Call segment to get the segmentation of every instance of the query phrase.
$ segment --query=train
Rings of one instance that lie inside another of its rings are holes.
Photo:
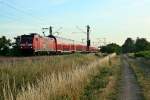
[[[38,55],[43,53],[50,54],[57,54],[70,53],[74,53],[78,52],[83,53],[93,53],[98,51],[98,48],[97,48],[93,46],[89,46],[89,48],[86,44],[74,41],[74,40],[64,38],[52,35],[46,36],[42,36],[37,33],[32,33],[28,35],[24,35],[18,36],[17,41],[20,51],[24,54],[29,54]]]

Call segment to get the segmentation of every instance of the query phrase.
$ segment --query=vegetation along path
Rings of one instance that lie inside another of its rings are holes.
[[[142,88],[144,97],[144,100],[150,100],[150,59],[140,58],[133,58],[131,57],[127,60],[129,61],[131,66],[134,70],[135,74],[136,72],[137,79],[139,83]]]
[[[136,78],[135,74],[133,70],[130,66],[130,65],[127,60],[128,59],[126,55],[125,55],[123,56],[122,57],[122,70],[123,68],[122,73],[122,74],[121,78],[122,76],[121,84],[120,93],[119,100],[142,100],[143,98],[141,89],[136,79]]]

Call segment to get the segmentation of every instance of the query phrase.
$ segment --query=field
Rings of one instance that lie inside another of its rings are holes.
[[[0,65],[0,99],[5,100],[15,100],[13,99],[20,100],[49,100],[75,99],[73,100],[81,99],[85,99],[87,98],[103,96],[103,98],[109,98],[109,97],[113,98],[110,94],[115,93],[116,89],[113,90],[108,92],[107,88],[112,88],[116,86],[115,84],[113,85],[109,83],[115,83],[117,78],[117,73],[113,75],[111,71],[118,71],[113,69],[118,69],[120,68],[115,66],[118,66],[115,61],[119,62],[119,58],[115,58],[115,60],[109,60],[109,58],[110,58],[114,59],[112,54],[112,57],[103,57],[96,56],[92,54],[83,55],[79,54],[75,54],[73,55],[56,56],[46,57],[40,57],[40,59],[35,58],[25,59],[25,58],[20,60],[16,59],[16,58],[12,60],[5,62],[1,62]],[[93,82],[95,83],[97,87],[93,88],[92,84]],[[91,96],[87,96],[89,91],[92,95]],[[99,79],[99,81],[97,81],[97,76]],[[97,91],[97,93],[95,96],[95,91]],[[101,84],[98,83],[100,82]],[[108,93],[103,93],[106,92]]]
[[[133,57],[133,54],[123,55],[118,56],[114,54],[106,55],[104,56],[96,54],[71,54],[73,55],[50,56],[33,57],[17,58],[6,58],[0,59],[0,100],[100,100],[98,99],[107,100],[114,100],[123,98],[127,97],[127,99],[135,98],[140,99],[138,98],[149,100],[150,96],[149,94],[150,92],[149,76],[150,76],[149,72],[150,70],[149,66],[150,62],[148,59],[141,58],[137,58]]]

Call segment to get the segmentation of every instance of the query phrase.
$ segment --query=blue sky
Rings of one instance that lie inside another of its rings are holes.
[[[135,39],[138,37],[144,37],[150,39],[150,12],[149,14],[150,8],[150,0],[0,0],[0,36],[5,35],[12,38],[18,35],[27,34],[31,32],[36,32],[42,35],[41,32],[41,28],[47,26],[52,25],[56,31],[60,27],[64,27],[60,32],[60,37],[61,36],[81,41],[82,38],[86,38],[86,35],[79,30],[77,26],[83,30],[87,30],[85,26],[89,24],[91,27],[91,37],[95,42],[99,38],[106,38],[108,42],[114,42],[122,44],[127,37],[131,37]]]

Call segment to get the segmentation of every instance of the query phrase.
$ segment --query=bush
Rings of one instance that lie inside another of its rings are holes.
[[[150,51],[142,51],[135,53],[135,57],[142,57],[150,59]]]
[[[103,53],[112,53],[116,52],[118,54],[122,53],[121,52],[121,47],[118,45],[114,43],[112,43],[105,46],[102,46],[100,51]]]

